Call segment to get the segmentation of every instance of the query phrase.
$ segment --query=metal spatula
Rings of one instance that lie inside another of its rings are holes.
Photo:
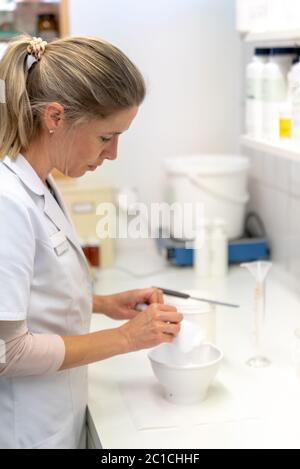
[[[153,287],[151,288],[156,288],[160,290],[166,295],[172,296],[185,299],[191,299],[211,304],[228,307],[233,308],[239,308],[240,306],[238,305],[227,303],[201,298],[195,297],[188,294],[163,288],[157,287]]]

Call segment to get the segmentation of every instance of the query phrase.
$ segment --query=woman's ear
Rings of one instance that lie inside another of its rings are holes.
[[[57,130],[62,123],[64,115],[64,107],[60,104],[55,102],[49,104],[45,106],[44,113],[44,124],[48,132]]]

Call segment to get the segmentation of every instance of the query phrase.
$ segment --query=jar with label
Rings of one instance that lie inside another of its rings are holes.
[[[275,48],[271,50],[271,54],[268,63],[264,66],[263,77],[263,133],[265,138],[274,141],[279,140],[280,131],[279,130],[279,112],[281,105],[287,101],[288,95],[288,73],[290,69],[295,52],[295,48]]]
[[[38,23],[37,27],[38,31],[41,36],[45,41],[50,42],[58,38],[59,34],[58,27],[55,15],[53,14],[41,14],[39,15],[38,16]]]
[[[101,247],[99,239],[93,238],[89,238],[87,242],[88,250],[88,256],[90,264],[92,267],[99,268],[101,265]]]
[[[280,139],[286,139],[290,140],[292,137],[292,107],[291,103],[287,102],[280,106],[279,113],[279,121]]]

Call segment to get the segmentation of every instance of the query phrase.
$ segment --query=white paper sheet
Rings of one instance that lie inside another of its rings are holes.
[[[131,418],[137,430],[151,430],[165,428],[183,427],[231,422],[243,420],[258,419],[259,409],[253,409],[247,396],[239,391],[233,392],[229,385],[224,384],[224,376],[222,380],[218,379],[209,391],[207,399],[203,402],[195,405],[187,406],[181,406],[171,403],[164,398],[163,389],[154,377],[152,377],[119,383],[120,390]]]

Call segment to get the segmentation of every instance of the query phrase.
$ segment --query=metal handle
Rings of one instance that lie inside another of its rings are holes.
[[[177,297],[180,298],[189,299],[191,295],[180,292],[167,289],[158,287],[152,287],[160,290],[165,294],[171,296]]]

